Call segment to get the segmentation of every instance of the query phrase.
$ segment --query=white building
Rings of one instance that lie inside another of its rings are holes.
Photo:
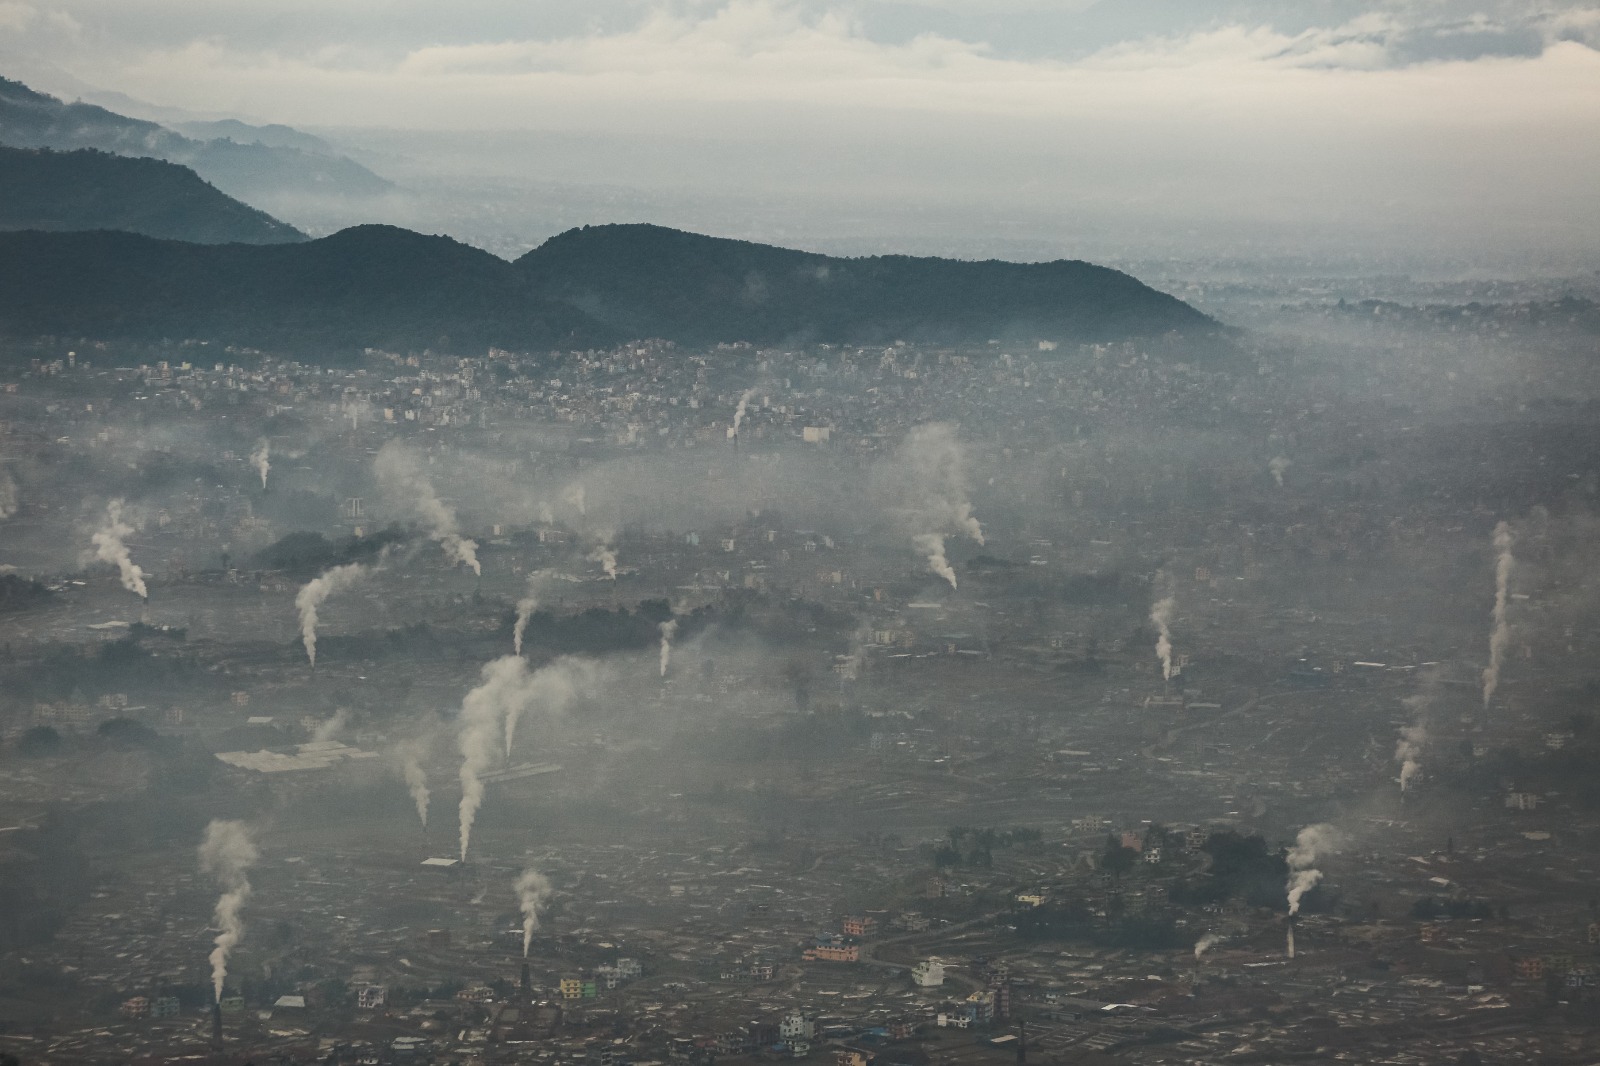
[[[913,968],[911,972],[913,980],[918,987],[925,988],[935,988],[941,986],[945,977],[944,966],[936,959],[929,959]]]

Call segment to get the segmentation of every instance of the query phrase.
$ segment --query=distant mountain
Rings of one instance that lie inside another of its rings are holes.
[[[277,245],[197,245],[111,232],[0,234],[0,334],[30,336],[53,334],[138,340],[195,339],[296,351],[312,356],[348,354],[364,347],[480,351],[491,345],[541,350],[609,342],[617,336],[566,304],[542,298],[507,262],[451,240],[386,226],[360,226],[311,242]]]
[[[897,340],[969,343],[994,338],[1096,342],[1171,331],[1208,332],[1217,328],[1212,320],[1176,298],[1153,290],[1127,274],[1075,260],[1027,264],[891,256],[840,258],[706,236],[650,225],[603,225],[567,231],[523,256],[514,264],[538,290],[569,303],[626,336],[649,335],[693,345],[736,339],[762,343],[801,341],[879,343]]]
[[[392,184],[349,159],[277,143],[266,143],[257,135],[247,144],[223,138],[196,140],[155,123],[124,116],[95,105],[80,102],[68,103],[36,91],[19,82],[0,77],[0,145],[65,150],[92,148],[120,155],[149,156],[188,166],[227,194],[248,201],[293,195],[323,197],[365,197],[392,192]]]
[[[272,147],[290,148],[303,152],[333,157],[339,154],[335,147],[321,138],[282,124],[252,125],[235,119],[218,120],[190,120],[170,123],[171,127],[187,136],[204,141],[220,139],[230,140],[239,144],[259,143]]]
[[[1189,337],[1213,337],[1221,327],[1199,312],[1116,271],[1075,262],[1023,265],[893,257],[840,259],[644,226],[606,226],[568,232],[512,264],[452,240],[385,226],[360,226],[319,240],[274,246],[198,245],[109,233],[0,233],[0,335],[60,334],[107,339],[198,339],[292,351],[312,356],[372,347],[480,351],[492,346],[524,351],[603,346],[634,338],[665,338],[692,345],[739,341],[876,343],[897,339],[976,345],[996,337],[1096,343],[1180,331]]]
[[[56,231],[108,229],[205,244],[230,243],[270,244],[305,240],[305,236],[296,229],[223,194],[186,167],[150,158],[129,158],[95,150],[61,151],[0,147],[0,230],[34,229]]]

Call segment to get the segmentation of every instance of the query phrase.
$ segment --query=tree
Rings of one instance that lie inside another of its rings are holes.
[[[1138,860],[1138,853],[1132,849],[1124,847],[1115,837],[1108,837],[1107,847],[1100,860],[1100,868],[1119,878],[1132,869]]]
[[[31,728],[22,734],[17,746],[19,754],[30,757],[42,756],[56,753],[62,748],[62,737],[54,727],[46,725]]]

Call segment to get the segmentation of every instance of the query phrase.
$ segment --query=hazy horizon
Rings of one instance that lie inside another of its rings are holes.
[[[1305,3],[898,0],[552,3],[374,4],[358,0],[276,5],[270,15],[251,4],[0,2],[0,69],[39,88],[170,122],[185,114],[287,124],[322,135],[400,186],[402,195],[363,211],[283,200],[261,205],[316,233],[360,221],[388,221],[444,232],[509,255],[573,224],[638,220],[839,252],[901,251],[973,256],[1291,260],[1471,275],[1475,272],[1591,272],[1600,262],[1600,196],[1592,179],[1600,152],[1600,6],[1591,3],[1321,2]]]

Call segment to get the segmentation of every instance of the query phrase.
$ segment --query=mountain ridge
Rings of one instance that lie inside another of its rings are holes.
[[[393,184],[346,157],[309,152],[296,147],[252,142],[243,144],[226,138],[194,139],[155,122],[128,117],[101,106],[80,101],[70,103],[30,88],[22,82],[0,76],[0,144],[23,148],[46,148],[61,151],[96,149],[119,155],[148,156],[187,166],[223,192],[246,202],[290,195],[325,197],[361,197],[382,195],[393,191]]]
[[[871,343],[897,339],[971,345],[1002,337],[1072,343],[1101,342],[1162,335],[1215,336],[1219,324],[1187,305],[1114,270],[1073,261],[1031,264],[883,257],[844,259],[656,227],[591,227],[562,234],[512,263],[447,237],[367,224],[299,244],[201,245],[112,232],[0,234],[0,334],[18,337],[65,335],[110,340],[194,339],[329,356],[365,348],[523,351],[603,347],[633,339],[658,338],[692,346],[724,342]]]
[[[1107,339],[1126,334],[1214,328],[1214,322],[1177,298],[1157,292],[1127,274],[1078,260],[1020,263],[887,255],[846,258],[698,234],[647,224],[607,224],[566,230],[516,260],[513,264],[546,292],[625,332],[649,322],[662,337],[688,344],[707,344],[733,332],[752,342],[850,339],[870,343],[900,339],[932,341],[1025,335]]]
[[[307,237],[297,229],[222,193],[187,167],[153,158],[121,156],[91,148],[60,152],[49,149],[0,147],[0,230],[73,231],[107,229],[204,244],[235,243],[269,244],[302,241]]]

